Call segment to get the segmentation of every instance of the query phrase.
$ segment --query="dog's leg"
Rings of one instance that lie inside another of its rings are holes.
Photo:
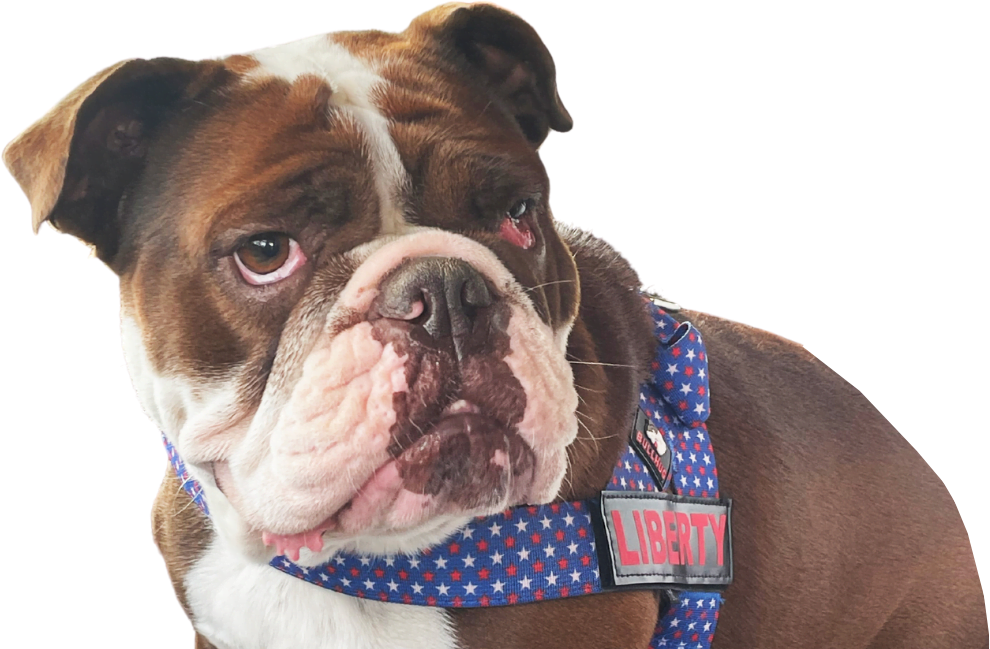
[[[211,643],[202,636],[196,633],[195,645],[194,649],[217,649]]]

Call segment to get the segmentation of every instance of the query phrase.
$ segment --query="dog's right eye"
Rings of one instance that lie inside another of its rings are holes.
[[[306,262],[306,258],[296,241],[284,233],[270,232],[252,236],[234,252],[233,256],[240,273],[247,282],[254,285],[272,284],[288,277]]]

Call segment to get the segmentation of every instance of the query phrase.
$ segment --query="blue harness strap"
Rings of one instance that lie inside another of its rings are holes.
[[[284,556],[275,556],[270,565],[284,573],[345,595],[394,603],[452,608],[503,606],[600,593],[613,589],[614,544],[601,534],[604,509],[600,499],[515,507],[498,514],[475,518],[443,542],[414,554],[383,556],[338,553],[321,566],[303,567]],[[659,344],[651,369],[652,378],[641,387],[640,408],[651,425],[646,427],[646,451],[632,443],[617,463],[602,499],[615,492],[644,493],[657,498],[669,487],[689,501],[718,498],[718,473],[705,422],[710,410],[706,351],[699,332],[688,322],[681,323],[648,300]],[[660,616],[650,648],[709,649],[723,598],[710,590],[680,590]],[[200,485],[190,477],[176,449],[165,439],[170,462],[188,494],[205,514],[210,514]],[[635,512],[635,528],[644,565],[659,526],[647,529]],[[665,545],[672,561],[692,562],[691,550],[674,550],[675,546]],[[620,520],[618,549],[624,556],[639,560],[626,546]],[[655,459],[661,456],[669,460],[669,473],[657,472]],[[675,589],[679,586],[654,584],[637,587]],[[690,539],[690,524],[681,529],[681,539]],[[671,532],[677,532],[677,521],[671,513]],[[661,535],[656,549],[664,553]]]

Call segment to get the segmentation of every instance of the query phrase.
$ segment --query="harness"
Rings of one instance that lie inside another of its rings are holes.
[[[732,582],[731,529],[731,500],[720,499],[715,458],[705,422],[710,412],[707,355],[699,332],[688,322],[678,322],[652,300],[645,300],[659,343],[649,380],[641,386],[638,410],[627,450],[615,466],[611,480],[598,497],[588,500],[515,507],[498,514],[475,518],[442,543],[410,555],[378,556],[338,553],[321,566],[301,567],[285,556],[276,556],[269,564],[284,573],[345,595],[394,603],[451,608],[504,606],[630,589],[667,589],[669,604],[661,611],[650,648],[710,649],[723,599],[720,592]],[[204,514],[210,515],[200,484],[189,475],[174,446],[163,436],[169,459],[186,492]]]

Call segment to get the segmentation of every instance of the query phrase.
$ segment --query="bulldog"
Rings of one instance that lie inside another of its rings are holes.
[[[549,182],[537,150],[551,130],[566,132],[573,123],[556,90],[554,61],[531,25],[507,11],[487,5],[445,5],[416,18],[403,33],[340,32],[218,60],[127,60],[94,75],[6,148],[4,160],[30,200],[35,230],[45,222],[84,241],[120,279],[125,356],[139,400],[201,488],[210,517],[192,504],[170,468],[152,512],[156,541],[200,648],[245,649],[376,647],[647,647],[671,594],[660,590],[627,590],[500,608],[442,609],[356,599],[284,574],[267,565],[274,556],[289,555],[302,566],[320,565],[343,551],[377,556],[416,552],[442,542],[473,519],[513,507],[592,498],[602,490],[626,447],[639,391],[657,344],[634,271],[607,243],[554,221],[549,206]],[[983,597],[965,530],[946,490],[920,457],[860,394],[799,346],[765,332],[699,313],[679,312],[705,335],[711,368],[712,415],[707,424],[719,453],[722,490],[733,497],[735,577],[719,616],[717,647],[987,647],[988,635]]]

